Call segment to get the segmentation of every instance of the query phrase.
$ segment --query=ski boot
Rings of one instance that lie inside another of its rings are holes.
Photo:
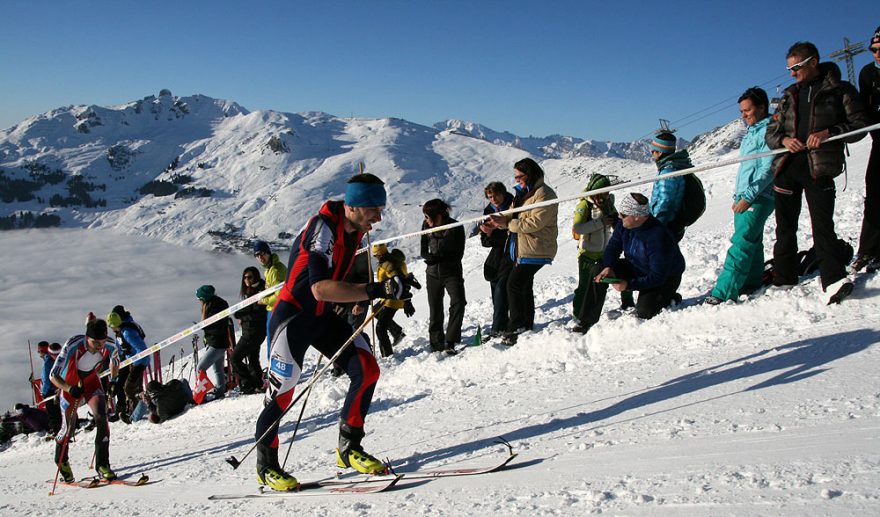
[[[340,427],[339,447],[336,450],[337,466],[341,468],[352,468],[361,473],[373,475],[378,474],[385,474],[388,470],[383,463],[363,450],[360,443],[365,434],[362,428],[357,428],[341,422]]]
[[[258,483],[262,486],[266,486],[275,491],[292,491],[298,489],[299,483],[296,478],[286,472],[278,465],[277,456],[277,450],[263,445],[257,445],[257,451],[258,455],[257,460],[257,477]]]
[[[72,469],[69,463],[65,461],[61,463],[59,468],[59,472],[64,482],[69,483],[75,483],[76,479],[72,471]]]
[[[111,481],[116,480],[118,476],[115,473],[110,467],[109,465],[100,465],[96,468],[99,478],[105,481]]]

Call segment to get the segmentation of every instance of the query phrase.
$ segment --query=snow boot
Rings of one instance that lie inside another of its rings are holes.
[[[69,483],[73,483],[77,480],[73,474],[72,469],[69,463],[65,461],[61,463],[59,468],[59,472],[64,482]]]
[[[291,491],[295,490],[299,487],[299,483],[296,478],[283,470],[278,463],[277,454],[277,450],[267,446],[259,444],[257,447],[257,477],[258,483],[277,491]]]
[[[295,477],[289,474],[282,469],[270,467],[258,467],[257,472],[257,477],[259,485],[264,485],[275,491],[293,491],[298,489],[299,483]]]
[[[351,426],[343,422],[340,426],[339,446],[336,451],[337,466],[341,468],[352,468],[361,473],[366,474],[382,474],[387,473],[387,468],[383,463],[371,455],[365,452],[361,446],[361,440],[365,435],[363,428],[359,428]]]
[[[110,467],[109,465],[99,465],[96,469],[99,476],[102,480],[109,481],[115,480],[118,476],[115,473]]]

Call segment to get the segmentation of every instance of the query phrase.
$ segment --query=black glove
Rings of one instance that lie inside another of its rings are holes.
[[[373,282],[366,284],[366,292],[370,299],[378,299],[376,298],[386,299],[405,300],[413,297],[409,290],[409,285],[403,276],[395,276],[382,282]]]
[[[423,287],[422,286],[418,281],[414,275],[415,274],[409,273],[405,278],[405,280],[408,285],[409,286],[419,290]]]
[[[76,385],[72,386],[68,391],[68,392],[74,399],[78,399],[82,396],[83,392],[83,389],[82,384],[81,382]]]
[[[415,314],[415,309],[411,301],[412,300],[406,300],[403,308],[405,316],[407,317],[411,317]]]
[[[118,391],[118,384],[116,381],[112,381],[109,383],[108,390],[108,398],[114,398],[116,394]]]

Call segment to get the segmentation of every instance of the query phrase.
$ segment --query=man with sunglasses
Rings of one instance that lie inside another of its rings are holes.
[[[864,213],[857,256],[851,267],[852,271],[857,272],[862,270],[873,271],[880,269],[880,131],[876,130],[870,133],[873,141],[865,177],[865,196]],[[880,123],[880,27],[878,27],[872,37],[869,49],[873,57],[873,62],[864,66],[859,75],[859,90],[861,98],[868,112],[869,124]]]
[[[791,152],[778,155],[773,162],[776,221],[777,225],[774,252],[775,271],[772,283],[777,286],[792,286],[798,284],[797,230],[801,207],[801,195],[805,196],[811,219],[813,241],[819,263],[821,285],[828,303],[839,303],[853,291],[853,284],[845,268],[852,256],[852,247],[836,237],[833,218],[836,193],[834,178],[844,172],[844,141],[824,142],[831,137],[865,127],[868,119],[857,91],[850,83],[841,80],[839,67],[831,62],[819,63],[819,50],[810,42],[797,42],[787,51],[787,68],[797,83],[786,89],[766,132],[766,144],[772,149],[785,148]],[[846,142],[856,142],[865,135],[861,134],[846,138]]]

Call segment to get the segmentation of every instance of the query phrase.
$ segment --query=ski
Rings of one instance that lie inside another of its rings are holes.
[[[87,477],[74,482],[66,482],[60,479],[57,484],[68,486],[89,489],[112,485],[129,486],[142,486],[148,484],[149,480],[148,476],[142,474],[138,479],[124,479],[106,480],[96,477]],[[48,483],[53,483],[55,480],[47,480]]]
[[[339,479],[321,480],[301,483],[298,490],[286,492],[268,490],[262,490],[256,493],[240,494],[217,494],[209,496],[208,500],[224,500],[266,498],[290,498],[347,495],[355,495],[370,494],[382,492],[394,486],[404,476],[399,475],[395,476],[382,476],[382,479],[370,479],[365,482],[357,480],[337,483]]]
[[[503,461],[489,466],[468,468],[451,468],[421,469],[409,471],[405,471],[393,469],[391,475],[380,475],[376,476],[358,475],[347,477],[339,474],[336,479],[325,481],[324,484],[343,483],[355,481],[361,483],[379,482],[390,477],[397,476],[401,476],[406,480],[413,480],[430,479],[444,477],[465,476],[491,473],[502,469],[510,463],[513,459],[517,457],[517,453],[511,452]]]

